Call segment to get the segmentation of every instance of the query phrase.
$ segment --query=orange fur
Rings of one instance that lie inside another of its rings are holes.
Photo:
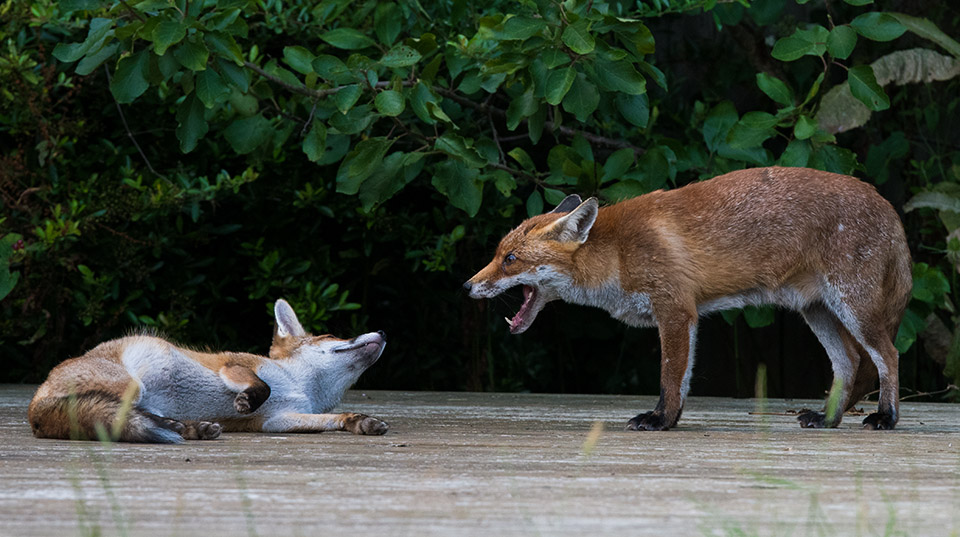
[[[829,352],[837,376],[844,381],[843,405],[852,404],[879,367],[882,391],[880,417],[871,417],[866,425],[891,429],[897,420],[897,353],[892,343],[909,297],[912,283],[910,258],[903,229],[895,210],[871,186],[854,178],[810,169],[774,167],[742,170],[670,191],[658,191],[599,209],[595,200],[566,199],[556,211],[527,219],[502,239],[492,261],[465,284],[474,298],[491,297],[514,285],[525,285],[525,305],[510,323],[513,333],[525,331],[545,303],[557,299],[605,308],[615,317],[633,326],[659,326],[662,347],[661,400],[656,410],[631,419],[631,429],[662,429],[672,427],[679,418],[689,382],[697,320],[701,314],[748,304],[772,303],[800,311]],[[806,426],[834,426],[839,422],[808,415],[800,421]]]

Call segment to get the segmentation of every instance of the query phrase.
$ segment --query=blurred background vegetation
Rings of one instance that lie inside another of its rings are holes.
[[[805,166],[852,174],[871,182],[902,213],[914,258],[914,297],[898,337],[903,393],[940,391],[960,379],[957,272],[960,255],[960,5],[932,0],[741,0],[479,1],[269,0],[5,0],[0,12],[0,382],[39,382],[53,365],[102,341],[147,326],[195,347],[266,352],[271,334],[270,305],[279,296],[291,301],[309,331],[342,335],[383,328],[391,341],[385,356],[360,381],[369,388],[632,393],[658,393],[659,344],[655,330],[628,329],[601,311],[554,303],[523,336],[510,336],[502,319],[519,308],[520,295],[483,303],[467,298],[459,285],[486,263],[502,233],[574,192],[612,201],[746,167],[765,165]],[[693,394],[752,396],[757,365],[766,364],[770,396],[817,397],[830,385],[829,361],[796,314],[750,308],[702,320]]]

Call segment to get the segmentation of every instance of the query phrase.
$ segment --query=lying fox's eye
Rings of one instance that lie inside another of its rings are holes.
[[[505,256],[503,263],[506,265],[512,264],[515,260],[516,262],[516,256],[512,253],[510,253]]]

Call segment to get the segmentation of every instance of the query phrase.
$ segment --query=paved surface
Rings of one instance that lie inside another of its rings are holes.
[[[769,400],[763,409],[772,414],[754,414],[755,400],[691,398],[679,428],[665,433],[639,433],[620,430],[629,417],[654,405],[653,397],[451,393],[351,392],[342,408],[378,416],[392,425],[384,437],[363,437],[342,433],[315,435],[226,434],[220,440],[173,446],[114,445],[33,439],[24,416],[33,386],[0,386],[0,536],[90,535],[169,536],[456,535],[840,535],[960,535],[960,405],[903,403],[900,428],[893,432],[860,431],[850,415],[838,430],[803,430],[784,412],[819,402]]]

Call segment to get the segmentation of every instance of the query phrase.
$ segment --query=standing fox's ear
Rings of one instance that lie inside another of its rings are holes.
[[[580,196],[576,194],[566,196],[550,213],[556,213],[569,212],[573,210],[583,202]]]
[[[305,332],[295,313],[289,304],[284,299],[278,299],[275,304],[275,317],[277,325],[277,330],[276,335],[280,337],[297,336],[304,336]]]
[[[587,240],[590,230],[596,219],[598,212],[598,202],[597,198],[592,197],[581,203],[572,211],[556,220],[551,227],[549,233],[551,239],[563,242],[577,242],[582,244]],[[561,204],[566,203],[566,198]]]

